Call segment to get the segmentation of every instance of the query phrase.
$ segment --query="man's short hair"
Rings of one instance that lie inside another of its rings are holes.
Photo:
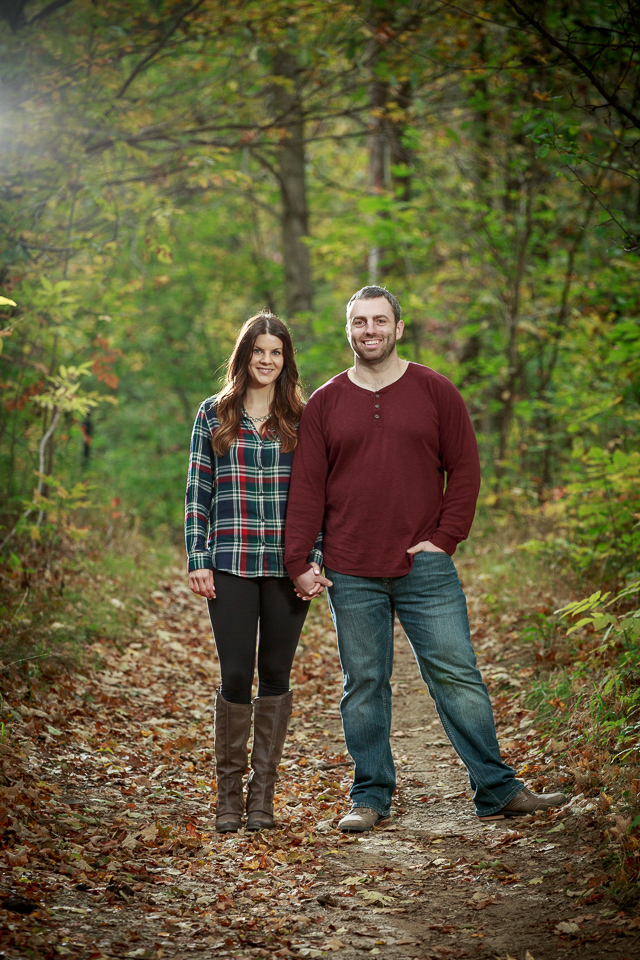
[[[386,288],[375,285],[368,285],[357,291],[350,299],[346,307],[346,311],[347,321],[349,318],[349,309],[353,302],[360,299],[367,300],[383,297],[389,302],[392,307],[396,326],[401,319],[401,308],[399,303],[395,296],[389,292]]]

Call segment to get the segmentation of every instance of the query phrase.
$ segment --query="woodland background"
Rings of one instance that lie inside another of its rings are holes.
[[[33,680],[82,659],[83,644],[97,637],[124,642],[137,606],[105,601],[101,584],[109,578],[122,597],[143,596],[179,546],[189,434],[199,401],[214,392],[241,321],[265,305],[290,322],[307,393],[350,363],[343,327],[345,301],[362,283],[383,283],[399,297],[407,324],[400,354],[438,369],[461,388],[478,433],[485,476],[476,527],[460,555],[484,563],[485,601],[498,619],[506,608],[522,610],[520,629],[537,667],[528,702],[575,746],[590,744],[610,774],[629,812],[623,832],[637,830],[639,693],[640,419],[640,128],[638,59],[640,8],[635,0],[392,2],[388,0],[159,0],[120,2],[5,0],[0,6],[0,525],[4,676]]]

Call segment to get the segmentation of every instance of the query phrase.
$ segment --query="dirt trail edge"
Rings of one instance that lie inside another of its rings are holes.
[[[631,960],[640,956],[640,922],[620,912],[601,889],[603,872],[598,850],[575,810],[486,825],[475,820],[465,773],[446,740],[405,639],[398,629],[394,684],[393,744],[400,786],[390,824],[358,839],[336,831],[337,818],[347,809],[351,766],[342,738],[338,707],[342,682],[325,601],[314,603],[295,667],[295,705],[277,800],[278,830],[260,835],[214,833],[213,693],[219,676],[204,610],[185,585],[182,570],[174,570],[154,594],[131,643],[120,651],[97,643],[92,651],[97,668],[58,679],[52,686],[15,686],[4,691],[0,820],[2,838],[0,892],[0,956],[15,958],[185,958],[197,954],[219,957],[350,957],[545,960],[565,955]],[[492,655],[490,638],[477,635],[480,663],[496,696],[499,732],[509,759],[518,765],[536,736],[527,714],[500,711],[500,685],[510,673]]]

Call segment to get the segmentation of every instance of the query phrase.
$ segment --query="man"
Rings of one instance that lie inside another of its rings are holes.
[[[338,823],[342,832],[364,832],[388,817],[396,782],[390,743],[394,612],[398,615],[449,739],[468,769],[477,815],[483,819],[503,819],[562,804],[563,794],[537,795],[528,790],[501,759],[490,701],[471,646],[465,598],[451,557],[471,528],[480,482],[479,460],[474,432],[461,395],[449,380],[427,367],[400,359],[396,346],[403,333],[400,305],[392,294],[377,285],[360,289],[347,304],[347,335],[354,354],[354,366],[315,391],[304,411],[292,473],[285,534],[285,563],[298,595],[307,598],[319,595],[327,586],[344,678],[341,712],[347,748],[355,764],[351,811]],[[306,561],[321,527],[326,578]]]

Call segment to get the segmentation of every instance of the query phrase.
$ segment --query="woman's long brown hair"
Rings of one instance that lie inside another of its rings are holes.
[[[243,403],[249,377],[248,370],[256,339],[261,335],[268,334],[279,338],[283,345],[283,369],[275,382],[269,420],[266,421],[265,430],[280,439],[282,452],[289,452],[295,449],[297,442],[297,426],[303,410],[302,395],[291,336],[285,324],[275,315],[264,311],[246,320],[240,332],[228,362],[224,387],[217,397],[216,413],[220,426],[213,432],[212,443],[214,455],[223,456],[239,436]]]

